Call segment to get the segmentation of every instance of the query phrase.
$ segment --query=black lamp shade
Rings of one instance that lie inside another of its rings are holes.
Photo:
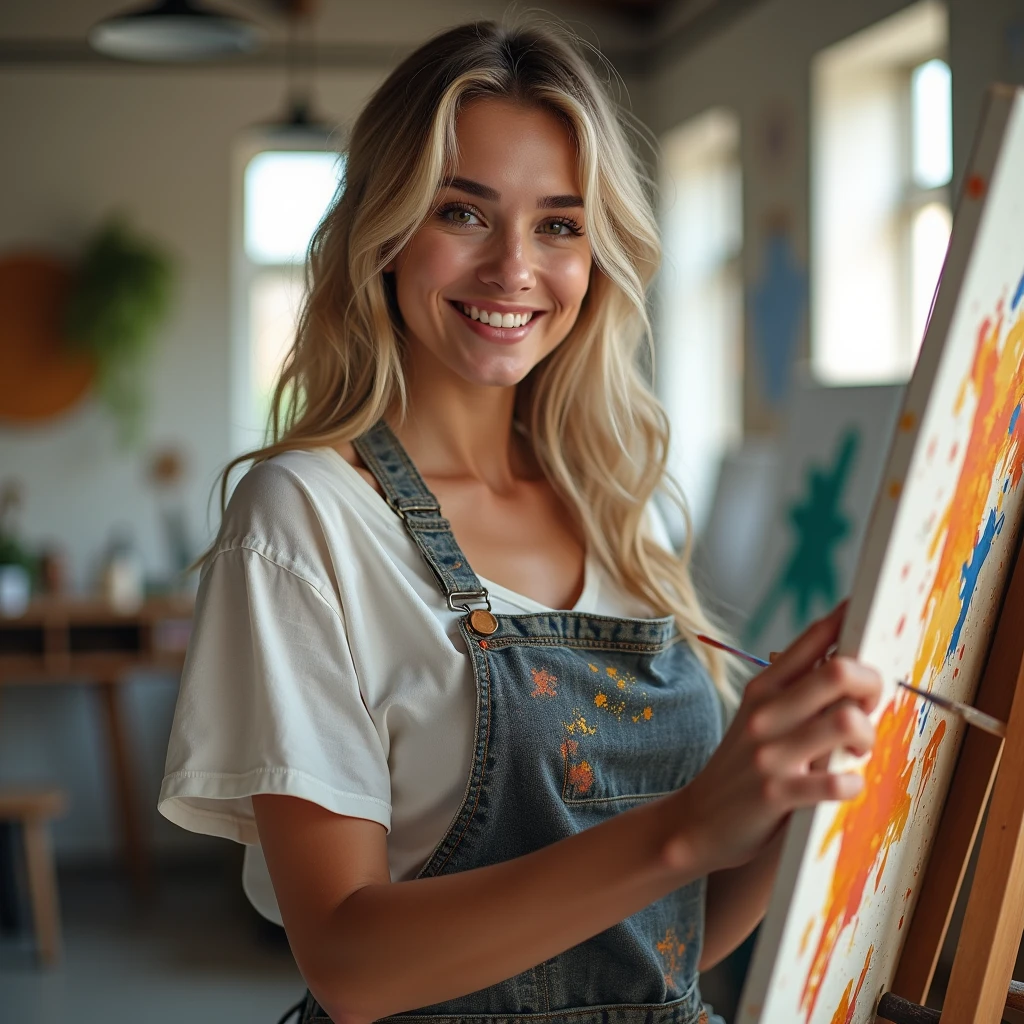
[[[139,10],[125,12],[99,22],[91,29],[88,37],[91,46],[103,54],[123,59],[141,61],[188,61],[209,59],[251,52],[260,44],[261,36],[256,26],[246,21],[202,8],[190,0],[163,0]]]

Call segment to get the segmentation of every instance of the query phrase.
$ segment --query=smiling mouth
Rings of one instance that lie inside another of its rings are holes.
[[[456,301],[452,301],[451,305],[469,319],[478,321],[482,324],[492,327],[509,329],[522,327],[529,323],[536,315],[534,311],[523,313],[502,313],[498,311],[491,311]]]

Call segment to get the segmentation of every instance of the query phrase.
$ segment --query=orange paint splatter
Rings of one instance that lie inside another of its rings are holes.
[[[675,988],[679,987],[675,977],[683,966],[683,959],[686,949],[686,943],[679,941],[674,928],[668,928],[664,938],[656,943],[656,948],[663,960],[664,966],[663,974],[666,985]]]
[[[831,1024],[851,1024],[856,1008],[857,1001],[866,978],[873,953],[873,944],[868,950],[864,964],[855,988],[853,980],[850,980],[832,1017]]]
[[[607,674],[611,677],[616,677],[618,674],[618,670],[614,667],[608,666],[605,670]]]
[[[603,693],[599,693],[595,695],[594,702],[597,707],[605,707],[608,702],[607,696]]]
[[[902,491],[902,483],[899,481],[891,481],[887,486],[887,492],[890,498],[897,499],[900,495]]]
[[[483,640],[479,641],[479,646],[484,649],[488,649],[489,648],[489,644],[486,640]]]
[[[633,722],[637,723],[641,721],[650,721],[653,715],[653,711],[651,707],[647,706],[640,712],[632,717]]]
[[[935,768],[938,751],[946,730],[946,719],[940,719],[928,743],[922,756],[921,767],[921,773],[915,803],[915,811],[921,800],[928,782]]]
[[[588,667],[591,671],[595,673],[599,671],[598,666],[592,663],[588,663]]]
[[[815,919],[811,918],[807,924],[801,938],[798,951],[800,956],[802,957],[806,950],[814,927]]]
[[[819,850],[820,857],[838,840],[839,851],[824,908],[822,929],[803,988],[800,1004],[810,1024],[819,992],[841,932],[857,915],[869,876],[875,870],[874,889],[878,888],[890,848],[902,837],[911,809],[909,788],[915,762],[909,755],[917,718],[916,700],[901,691],[886,705],[876,727],[876,740],[873,752],[863,768],[865,783],[859,796],[841,804]]]
[[[901,930],[905,919],[905,915],[901,915],[901,917],[898,924],[898,930]]]
[[[901,417],[899,421],[899,429],[904,432],[912,430],[916,426],[917,418],[913,412],[905,412]]]
[[[969,198],[977,200],[984,196],[987,188],[985,179],[979,175],[975,174],[970,176],[966,184],[966,191]]]
[[[575,791],[576,795],[582,795],[588,792],[594,784],[594,773],[589,763],[585,760],[576,764],[572,764],[567,767],[566,782]]]
[[[531,668],[531,674],[534,686],[531,696],[535,697],[546,696],[556,696],[557,692],[554,685],[557,681],[557,677],[555,676],[546,669]]]
[[[579,744],[577,740],[567,739],[561,744],[561,752],[563,759],[568,759],[569,756],[574,756],[578,751]]]

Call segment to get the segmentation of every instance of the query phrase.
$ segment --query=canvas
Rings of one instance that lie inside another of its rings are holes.
[[[983,669],[1021,532],[1024,458],[1024,187],[1024,90],[994,89],[964,180],[946,264],[922,350],[899,417],[893,445],[867,533],[838,650],[877,667],[886,687],[874,719],[877,739],[874,751],[859,767],[866,781],[860,797],[793,815],[777,879],[740,1005],[737,1023],[864,1024],[873,1021],[878,996],[890,986],[965,726],[895,685],[899,678],[965,702],[971,700]],[[846,755],[835,755],[833,769],[849,767]]]

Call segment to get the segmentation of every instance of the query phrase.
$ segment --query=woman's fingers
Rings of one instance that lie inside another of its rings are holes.
[[[838,638],[847,604],[844,600],[830,614],[812,624],[791,645],[772,660],[771,665],[751,680],[746,691],[754,696],[775,691],[812,669],[825,655]]]
[[[815,805],[823,801],[845,800],[855,797],[862,791],[864,784],[863,777],[857,772],[837,773],[822,772],[800,776],[792,776],[778,781],[780,800],[793,809]]]
[[[759,771],[775,775],[804,775],[824,767],[827,756],[836,749],[844,749],[858,756],[868,753],[874,745],[875,732],[870,720],[862,710],[850,701],[843,701],[825,710],[797,733],[785,736],[777,741],[762,744],[754,755]]]
[[[746,727],[754,739],[771,739],[782,736],[818,715],[830,706],[842,701],[851,701],[865,713],[870,713],[877,704],[882,692],[882,679],[875,670],[855,660],[836,656],[809,672],[804,677],[765,700],[751,711]]]

